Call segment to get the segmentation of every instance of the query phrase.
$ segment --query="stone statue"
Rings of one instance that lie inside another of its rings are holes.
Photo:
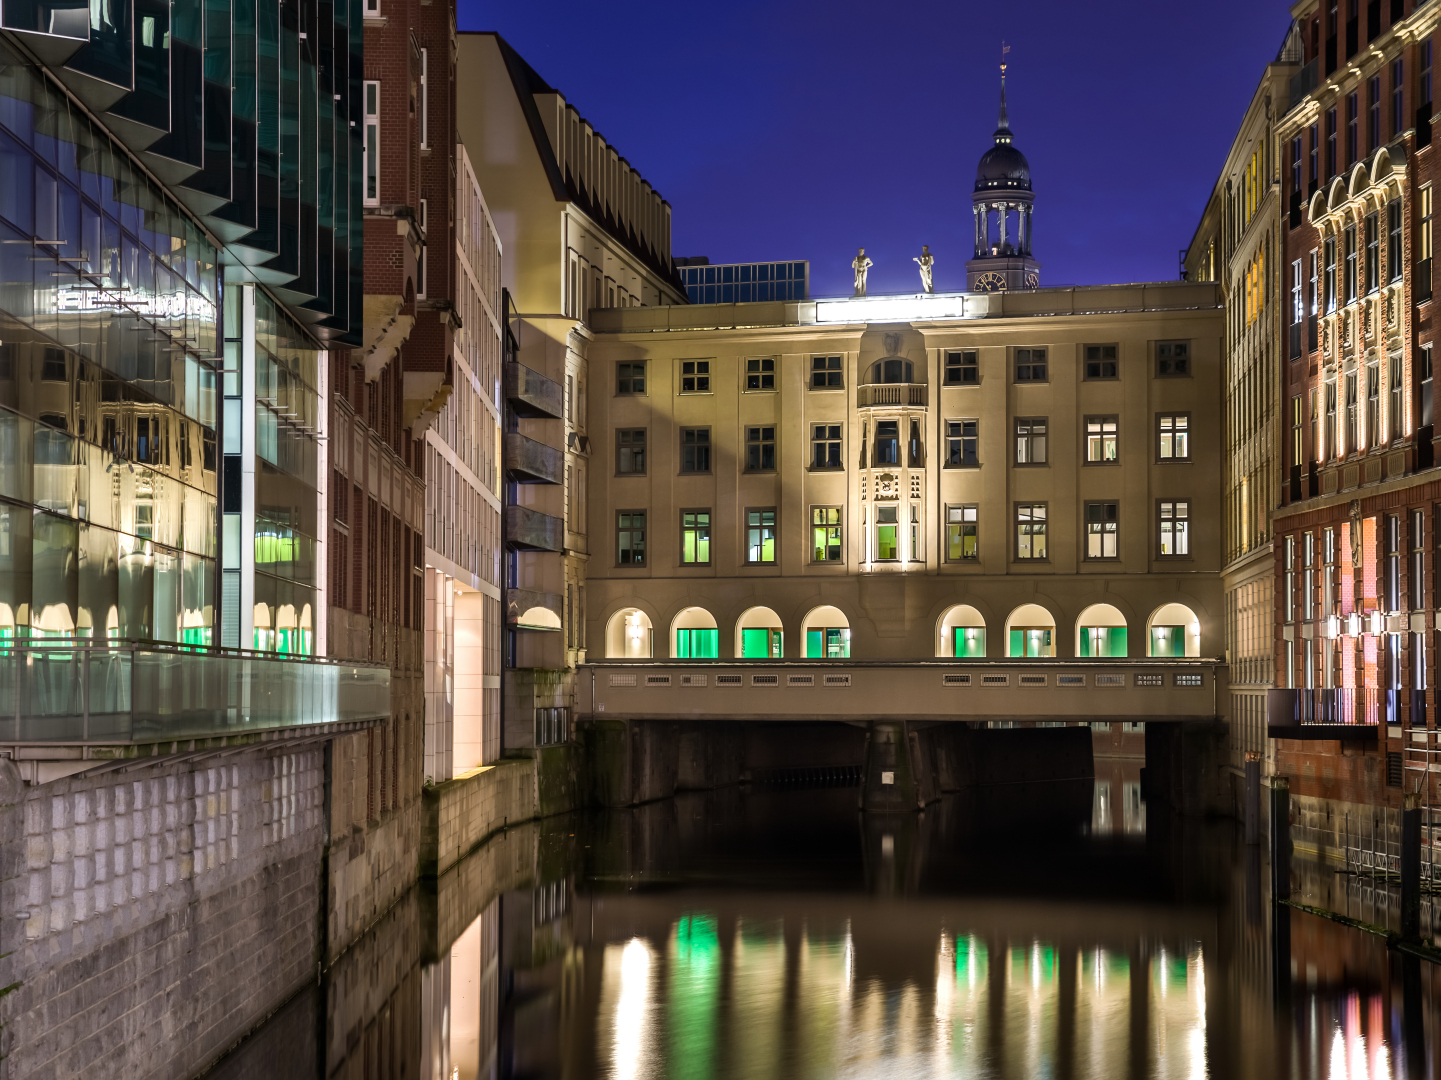
[[[933,280],[933,271],[934,257],[930,254],[928,245],[923,245],[922,255],[912,259],[919,264],[919,271],[921,278],[924,293],[934,293]]]
[[[867,275],[869,268],[873,265],[873,261],[866,256],[864,248],[860,248],[858,255],[851,263],[854,273],[854,279],[855,297],[866,297]]]

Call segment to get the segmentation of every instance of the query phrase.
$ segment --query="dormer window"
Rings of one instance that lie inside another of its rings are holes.
[[[890,357],[877,362],[872,369],[871,383],[913,383],[913,363],[898,357]]]

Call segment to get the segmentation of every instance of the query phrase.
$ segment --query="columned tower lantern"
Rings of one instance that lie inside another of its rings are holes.
[[[974,257],[966,263],[968,290],[988,292],[1038,288],[1040,264],[1032,258],[1032,213],[1034,200],[1027,159],[1014,144],[1008,121],[1005,93],[1005,66],[1002,62],[999,125],[994,134],[995,144],[980,159],[972,198],[974,219]]]

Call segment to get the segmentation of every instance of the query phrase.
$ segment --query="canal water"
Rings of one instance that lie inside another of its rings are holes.
[[[729,1080],[743,1078],[1327,1078],[1437,1077],[1441,1052],[1441,968],[1388,950],[1383,938],[1270,902],[1267,858],[1231,822],[1197,823],[1146,812],[1136,764],[1100,761],[1096,780],[991,788],[974,797],[949,797],[918,815],[859,815],[856,787],[749,786],[684,796],[632,810],[578,814],[512,829],[396,908],[371,935],[209,1072],[210,1077],[471,1079],[485,1077]]]

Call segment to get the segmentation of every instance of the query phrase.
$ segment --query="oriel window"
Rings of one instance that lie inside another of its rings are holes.
[[[877,465],[894,465],[899,464],[899,421],[883,420],[877,422],[875,449]]]
[[[899,507],[892,504],[876,506],[876,552],[875,557],[877,561],[893,561],[899,559]]]

